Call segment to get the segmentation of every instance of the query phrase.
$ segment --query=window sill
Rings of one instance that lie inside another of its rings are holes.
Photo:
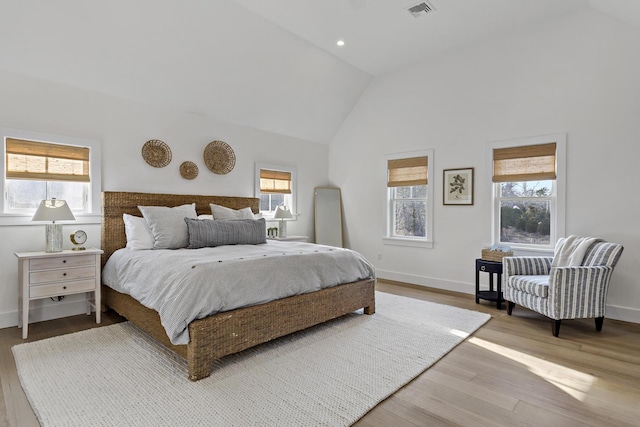
[[[433,241],[422,239],[401,238],[393,237],[386,237],[382,239],[384,245],[400,246],[408,247],[427,248],[433,248]]]
[[[553,257],[554,253],[554,248],[538,248],[526,247],[514,245],[510,247],[516,256],[549,256]]]

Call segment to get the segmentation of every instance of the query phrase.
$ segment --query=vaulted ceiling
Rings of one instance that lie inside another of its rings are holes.
[[[418,0],[114,0],[106,2],[90,0],[67,0],[45,1],[3,0],[0,4],[0,69],[87,90],[138,101],[313,141],[328,143],[372,78],[491,37],[507,36],[519,28],[574,12],[592,6],[623,21],[640,24],[640,1],[631,0],[428,0],[434,11],[415,18],[406,8],[422,2]],[[335,44],[340,38],[346,43],[341,48]]]

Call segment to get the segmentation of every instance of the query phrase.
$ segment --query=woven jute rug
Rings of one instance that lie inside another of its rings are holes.
[[[349,426],[376,405],[429,367],[491,318],[486,314],[378,292],[376,296],[376,314],[371,316],[356,313],[225,358],[215,366],[212,376],[197,382],[188,381],[185,361],[127,322],[15,346],[13,350],[19,377],[26,394],[41,424],[47,426]]]

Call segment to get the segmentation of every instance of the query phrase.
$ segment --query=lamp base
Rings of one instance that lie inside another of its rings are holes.
[[[280,238],[286,237],[286,221],[281,219],[279,222],[279,226],[278,235]]]
[[[62,233],[62,225],[53,223],[55,224],[46,224],[46,245],[45,252],[49,253],[60,252],[62,251],[63,240]]]

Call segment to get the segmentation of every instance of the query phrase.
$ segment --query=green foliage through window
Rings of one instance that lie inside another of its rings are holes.
[[[500,184],[500,199],[499,203],[500,213],[500,241],[506,243],[516,243],[546,245],[550,244],[551,226],[551,203],[552,181],[531,181],[529,182],[509,182]]]

